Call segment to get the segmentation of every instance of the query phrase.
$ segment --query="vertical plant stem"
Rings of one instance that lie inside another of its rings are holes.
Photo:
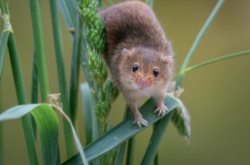
[[[5,12],[2,2],[2,0],[0,0],[0,4],[1,14],[3,16]]]
[[[185,75],[185,70],[187,67],[191,59],[199,44],[206,31],[213,20],[214,18],[217,14],[223,4],[225,0],[219,0],[217,4],[213,10],[205,23],[200,31],[193,44],[184,61],[181,68],[177,78],[176,85],[176,89],[174,90],[177,90],[179,86],[180,86]]]
[[[54,41],[56,57],[57,64],[57,68],[59,83],[59,87],[61,95],[61,99],[63,106],[63,110],[68,116],[72,116],[70,114],[68,102],[68,97],[66,79],[65,70],[63,56],[62,40],[61,33],[60,23],[58,9],[56,0],[50,0],[50,5],[52,20],[53,29]],[[67,119],[63,118],[64,130],[65,139],[67,154],[68,157],[72,156],[74,154],[73,145],[73,139],[71,133],[71,128],[69,124],[66,120]]]
[[[102,6],[102,0],[98,0],[98,8],[100,8],[101,10]]]
[[[38,102],[38,82],[37,67],[37,63],[35,51],[35,47],[33,45],[33,59],[32,74],[32,82],[31,97],[31,103],[35,104],[36,103]],[[31,114],[31,118],[33,130],[35,141],[36,139],[36,133],[37,127],[36,122],[33,116]]]
[[[127,156],[126,165],[133,165],[133,161],[134,151],[135,140],[135,136],[134,136],[128,140]]]
[[[158,152],[157,152],[154,159],[154,165],[158,165]]]
[[[48,76],[47,69],[45,54],[43,37],[42,26],[40,9],[39,0],[30,0],[30,6],[32,22],[33,29],[34,41],[37,57],[38,74],[39,78],[41,95],[42,101],[45,101],[46,98],[49,93],[50,93],[49,86]]]
[[[9,33],[8,48],[10,56],[11,63],[14,79],[16,91],[17,96],[19,105],[20,104],[27,104],[27,98],[23,79],[22,74],[20,62],[15,40],[13,32]],[[35,139],[34,138],[30,114],[28,114],[23,117],[22,118],[23,129],[25,137],[26,144],[28,152],[29,159],[29,163],[32,165],[34,164],[34,165],[38,164],[37,154],[36,149]]]
[[[4,0],[5,11],[8,16],[10,17],[9,9],[8,5],[9,7],[9,0]]]
[[[175,110],[172,110],[172,111],[159,121],[159,125],[158,123],[154,130],[153,135],[152,135],[147,149],[141,164],[146,165],[151,165],[155,157],[164,134],[165,134],[166,129],[169,123],[170,122]]]
[[[69,101],[70,105],[70,110],[72,121],[75,127],[75,121],[77,106],[78,99],[79,81],[79,71],[81,51],[82,35],[82,27],[83,25],[81,20],[79,16],[79,14],[77,14],[77,23],[75,31],[74,40],[73,51],[71,67],[71,71],[70,88],[70,97]]]
[[[151,9],[153,8],[154,0],[146,0],[145,2],[149,5]]]
[[[117,165],[121,165],[123,163],[123,159],[125,154],[126,145],[126,141],[120,145],[119,146],[117,150],[117,151],[114,164]],[[129,108],[127,104],[126,107],[125,112],[123,120],[126,120],[129,116],[131,114],[131,110]]]

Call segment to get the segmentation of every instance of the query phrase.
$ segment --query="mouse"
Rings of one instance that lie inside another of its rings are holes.
[[[173,50],[170,42],[166,37],[164,32],[152,9],[146,4],[140,1],[124,1],[126,2],[119,3],[104,10],[100,11],[100,14],[103,19],[106,38],[106,47],[103,56],[105,62],[108,66],[114,83],[122,93],[126,101],[133,113],[135,118],[134,122],[140,127],[143,125],[147,127],[148,123],[142,116],[138,108],[143,98],[152,97],[158,98],[157,108],[153,111],[159,115],[157,116],[163,115],[168,109],[164,104],[164,97],[166,94],[167,88],[173,76],[173,70],[174,66],[173,57]]]

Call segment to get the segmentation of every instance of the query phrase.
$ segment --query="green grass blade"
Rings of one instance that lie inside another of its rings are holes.
[[[141,131],[148,127],[144,127],[140,128],[135,124],[133,124],[134,117],[133,116],[128,119],[122,122],[108,132],[104,135],[92,143],[88,145],[85,149],[85,153],[88,161],[91,161],[101,155],[109,151],[115,147],[136,134]],[[148,121],[148,125],[151,125],[163,117],[158,117],[153,111],[156,107],[157,101],[158,100],[154,98],[150,98],[140,109],[144,118],[144,119]],[[178,106],[179,106],[179,102],[176,99],[169,95],[167,95],[164,100],[165,105],[168,107],[169,111],[165,113],[165,117],[172,110]],[[75,164],[73,165],[79,164],[83,163],[82,162],[78,154],[77,154],[62,164],[66,165]]]
[[[9,8],[9,0],[4,0],[5,11],[8,16],[10,17]]]
[[[143,159],[141,164],[146,165],[151,165],[154,160],[155,157],[162,139],[166,131],[166,129],[174,113],[174,111],[172,111],[161,120],[159,122],[155,128],[150,140],[149,144]]]
[[[199,44],[206,31],[213,20],[214,18],[217,14],[223,4],[225,0],[219,0],[215,7],[211,13],[207,20],[200,31],[193,44],[184,61],[181,68],[177,78],[176,85],[176,90],[177,90],[179,86],[180,86],[185,75],[185,70],[187,67],[191,59]]]
[[[240,52],[232,54],[227,55],[217,58],[204,62],[200,64],[198,64],[194,66],[189,67],[185,69],[185,73],[186,73],[193,70],[207,65],[213,63],[223,60],[230,58],[239,56],[244,55],[250,54],[250,51],[243,51],[245,52]]]
[[[57,3],[56,0],[50,0],[50,5],[52,20],[53,31],[54,39],[55,51],[57,64],[57,68],[59,83],[59,87],[61,95],[61,100],[63,105],[63,109],[65,113],[69,116],[70,116],[69,106],[68,101],[68,97],[67,88],[65,71],[63,55],[62,41],[60,23],[58,9]],[[67,155],[69,157],[73,155],[74,154],[73,145],[73,141],[70,131],[71,133],[71,129],[70,126],[65,119],[63,119],[64,129],[65,141],[66,145]]]
[[[32,74],[32,79],[31,96],[31,103],[35,104],[36,103],[38,102],[38,83],[37,66],[37,62],[35,53],[36,51],[35,52],[35,48],[33,45],[33,57]],[[33,116],[31,116],[32,125],[35,141],[36,139],[37,126],[35,120]]]
[[[48,77],[46,61],[44,45],[42,27],[41,16],[40,9],[39,0],[30,0],[30,6],[32,22],[33,31],[35,48],[37,56],[37,60],[38,72],[40,87],[42,101],[44,101],[49,93],[50,93]]]
[[[83,108],[84,120],[85,135],[86,145],[92,142],[92,116],[91,111],[94,111],[92,110],[91,97],[91,93],[90,91],[87,83],[82,83],[80,87],[81,91],[82,99]]]
[[[95,99],[93,95],[90,90],[89,85],[86,83],[82,83],[81,86],[81,90],[82,96],[84,100],[83,101],[84,111],[84,115],[87,114],[84,117],[85,120],[87,117],[91,118],[91,124],[87,123],[87,121],[85,121],[85,126],[88,131],[88,133],[90,132],[92,133],[92,137],[91,141],[92,141],[96,140],[99,136],[99,126],[98,128],[99,122],[95,114],[95,106],[93,105],[96,105]],[[86,135],[89,136],[91,135]]]
[[[101,9],[102,7],[102,0],[98,0],[98,8]]]
[[[128,141],[127,154],[126,165],[133,165],[134,150],[135,142],[135,136],[131,137]]]
[[[154,0],[146,0],[145,2],[149,5],[151,9],[153,8]]]
[[[35,119],[38,126],[39,133],[41,142],[43,159],[43,164],[47,165],[54,164],[55,164],[57,156],[58,141],[59,133],[59,127],[58,120],[54,111],[51,107],[46,104],[27,104],[23,105],[15,106],[7,110],[1,114],[0,115],[0,122],[2,121],[20,118],[21,117],[26,116],[31,112]]]
[[[114,164],[116,165],[120,165],[123,164],[123,161],[125,153],[126,145],[126,140],[125,142],[118,146],[117,152],[116,155]],[[122,120],[125,120],[129,118],[129,116],[131,113],[132,112],[128,106],[127,104],[126,106],[125,112],[124,116],[124,119]]]
[[[2,0],[0,0],[0,3],[1,15],[4,15],[5,11],[3,5]]]
[[[2,135],[2,126],[0,122],[0,146],[3,146]],[[3,155],[2,148],[4,147],[0,147],[0,165],[3,165],[3,158],[2,153]],[[0,87],[0,115],[2,112],[2,100],[1,89],[1,85]]]
[[[24,105],[20,105],[12,107],[6,110],[2,113],[0,115],[0,122],[7,120],[17,119],[21,117],[22,117],[27,114],[34,109],[39,106],[42,106],[46,104],[26,104]]]
[[[79,17],[79,15],[77,15],[77,23],[76,30],[74,35],[74,39],[73,52],[71,66],[71,70],[70,89],[70,111],[73,124],[75,124],[76,113],[77,109],[78,94],[79,86],[79,75],[81,51],[82,47],[81,48],[82,36],[82,25],[83,25],[81,20]]]
[[[75,29],[77,20],[76,19],[77,13],[78,13],[77,9],[77,5],[78,5],[76,0],[57,0],[57,2],[61,11],[62,14],[65,22],[68,29]],[[70,33],[73,40],[74,36],[72,33],[71,33]]]
[[[111,0],[107,0],[109,4],[113,6],[114,4]]]
[[[55,112],[54,111],[51,107],[47,105],[43,105],[43,107],[40,106],[36,107],[36,109],[32,111],[31,112],[35,119],[37,124],[41,143],[42,151],[43,164],[46,165],[52,165],[56,164],[58,151],[59,130],[59,124],[58,119]]]
[[[13,74],[16,91],[18,102],[20,104],[27,104],[27,99],[24,82],[23,79],[21,67],[18,53],[15,38],[13,32],[9,33],[8,47],[10,58]],[[37,157],[36,146],[33,131],[30,114],[28,114],[22,117],[23,132],[24,131],[26,145],[27,147],[29,159],[29,163],[34,165],[38,164],[38,159]]]
[[[1,79],[3,68],[4,61],[6,49],[7,48],[7,44],[10,31],[8,30],[3,32],[2,32],[1,36],[0,45],[0,85],[1,83]]]

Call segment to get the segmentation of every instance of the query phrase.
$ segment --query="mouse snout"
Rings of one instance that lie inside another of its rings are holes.
[[[141,90],[142,89],[147,88],[149,85],[148,79],[144,77],[143,77],[141,78],[140,78],[137,84]]]
[[[140,83],[143,85],[146,85],[148,83],[147,79],[143,77],[143,78],[140,79]]]

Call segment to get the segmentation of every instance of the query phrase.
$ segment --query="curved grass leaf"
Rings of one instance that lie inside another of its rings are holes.
[[[59,127],[58,120],[54,111],[51,107],[46,104],[27,104],[25,105],[21,105],[13,107],[7,110],[0,115],[0,122],[5,120],[16,119],[21,117],[31,112],[35,119],[37,124],[41,141],[42,150],[43,164],[56,164],[57,152],[58,147]]]
[[[38,106],[32,111],[31,112],[37,124],[38,129],[41,142],[42,152],[43,164],[46,165],[51,165],[56,164],[58,151],[59,128],[59,124],[58,119],[55,112],[54,111],[51,107],[46,104],[42,106]]]
[[[140,128],[137,125],[133,124],[134,117],[133,116],[128,119],[122,122],[98,139],[84,148],[86,157],[88,161],[91,161],[101,155],[109,151],[115,147],[136,134],[141,131],[148,127],[144,127]],[[144,118],[144,119],[148,121],[148,125],[151,125],[163,117],[158,117],[156,113],[152,112],[156,108],[157,100],[154,98],[150,98],[140,109]],[[165,117],[172,110],[178,106],[180,106],[178,101],[173,97],[169,95],[167,95],[164,100],[165,105],[168,107],[169,111],[165,113]],[[80,158],[79,154],[77,154],[63,163],[63,165],[73,165],[82,164],[81,158]]]
[[[176,87],[175,89],[176,91],[181,84],[185,75],[185,70],[187,67],[192,57],[198,46],[206,31],[213,20],[217,14],[221,7],[225,1],[226,0],[219,0],[211,13],[203,26],[195,40],[186,57],[179,72],[176,82]]]
[[[3,64],[5,56],[5,54],[7,46],[8,39],[10,31],[11,30],[7,30],[7,31],[2,32],[1,36],[0,45],[0,85],[1,83],[1,79],[3,68]]]

